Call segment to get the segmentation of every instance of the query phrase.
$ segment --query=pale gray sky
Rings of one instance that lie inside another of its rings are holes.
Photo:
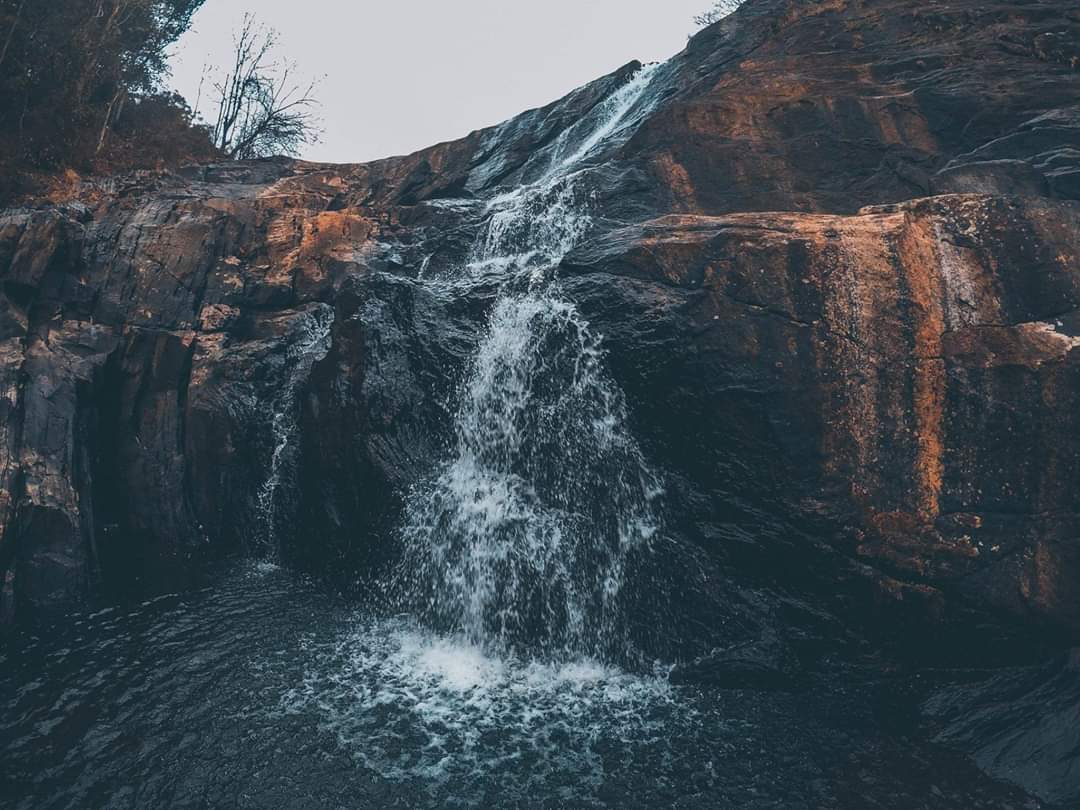
[[[305,150],[304,158],[351,163],[408,152],[494,124],[524,110],[551,102],[575,87],[611,71],[633,59],[660,61],[681,50],[694,27],[691,17],[712,4],[709,0],[350,0],[208,0],[195,17],[193,29],[178,43],[173,61],[173,86],[194,105],[203,64],[225,64],[229,57],[232,33],[248,10],[281,32],[280,54],[296,59],[307,76],[325,76],[318,92],[325,132],[321,142]],[[209,82],[203,89],[202,110],[208,110]]]

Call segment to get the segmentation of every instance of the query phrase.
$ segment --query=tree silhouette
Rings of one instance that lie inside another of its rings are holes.
[[[218,97],[218,110],[213,132],[214,144],[230,157],[237,159],[257,158],[278,154],[295,155],[301,146],[315,141],[318,134],[318,120],[314,112],[316,81],[304,83],[295,81],[296,63],[291,61],[275,61],[272,57],[279,38],[276,30],[259,25],[255,16],[248,14],[234,40],[233,65],[214,86]]]

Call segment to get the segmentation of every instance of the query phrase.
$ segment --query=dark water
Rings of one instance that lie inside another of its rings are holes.
[[[369,620],[316,587],[270,565],[246,564],[203,591],[86,616],[64,630],[7,638],[0,659],[0,802],[14,808],[167,807],[323,808],[436,807],[925,808],[1036,807],[1006,786],[993,783],[953,756],[884,730],[870,689],[827,681],[795,693],[719,690],[669,685],[662,666],[653,675],[630,675],[586,660],[547,664],[490,657],[463,641],[435,637],[400,620]]]

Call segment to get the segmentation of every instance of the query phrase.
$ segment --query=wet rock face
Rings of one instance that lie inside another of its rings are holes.
[[[715,507],[702,516],[702,537],[733,494],[769,513],[768,503],[788,505],[794,514],[826,516],[835,530],[828,541],[877,585],[876,609],[903,622],[964,623],[959,614],[969,605],[1075,630],[1080,614],[1071,581],[1075,574],[1076,501],[1069,482],[1077,480],[1077,307],[1080,279],[1073,247],[1080,236],[1076,203],[951,195],[865,211],[853,216],[787,214],[669,217],[613,233],[570,256],[567,285],[581,296],[584,311],[609,334],[612,356],[642,402],[638,411],[669,465],[691,481],[706,482]],[[612,276],[631,280],[617,299],[607,290]],[[939,654],[970,647],[944,636]],[[916,636],[924,654],[935,643]],[[658,401],[648,393],[658,387],[665,393]],[[741,520],[747,532],[759,517]]]
[[[667,187],[670,210],[712,213],[744,211],[823,211],[852,213],[864,206],[950,192],[1033,193],[1076,199],[1078,137],[1077,67],[1067,49],[1080,40],[1080,18],[1074,9],[1053,1],[1022,3],[912,3],[907,0],[877,0],[872,3],[836,2],[758,3],[703,32],[690,43],[678,90],[639,133],[635,144],[647,169]]]
[[[701,34],[655,75],[651,111],[632,137],[590,155],[579,192],[590,201],[591,231],[561,267],[561,291],[603,335],[609,368],[627,396],[634,434],[667,481],[667,516],[707,606],[721,577],[770,593],[797,593],[821,607],[770,602],[772,612],[796,611],[805,627],[855,628],[893,639],[904,653],[940,661],[1023,657],[1038,640],[1080,636],[1078,496],[1080,415],[1080,74],[1071,56],[1080,18],[1062,3],[788,2],[761,0]],[[116,180],[67,205],[9,211],[0,220],[0,567],[6,572],[4,609],[28,618],[68,610],[98,589],[120,597],[182,586],[205,559],[242,550],[271,555],[356,584],[392,560],[404,496],[446,454],[453,400],[487,317],[498,283],[461,279],[461,265],[481,231],[492,192],[537,179],[558,157],[562,133],[626,82],[638,65],[630,65],[543,109],[415,155],[349,167],[273,160]]]
[[[931,719],[937,742],[967,750],[979,767],[1000,780],[1021,784],[1037,795],[1062,807],[1073,807],[1080,799],[1080,788],[1076,776],[1076,754],[1080,733],[1080,650],[1072,649],[1039,666],[1004,669],[979,682],[941,689],[925,702],[924,712]]]

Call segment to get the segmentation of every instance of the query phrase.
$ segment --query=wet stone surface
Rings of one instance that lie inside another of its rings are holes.
[[[0,792],[12,808],[139,807],[419,807],[942,808],[1047,808],[1004,784],[994,782],[954,755],[890,728],[870,687],[832,676],[787,692],[720,689],[669,684],[664,664],[651,673],[627,673],[586,660],[534,661],[494,656],[459,639],[434,636],[400,619],[368,616],[304,580],[268,564],[246,563],[200,592],[80,617],[68,629],[10,637],[0,658]]]

